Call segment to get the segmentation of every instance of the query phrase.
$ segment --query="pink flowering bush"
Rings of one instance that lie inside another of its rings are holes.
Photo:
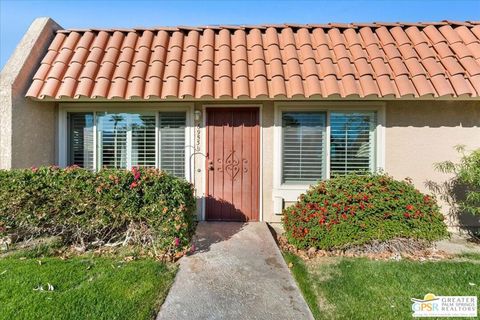
[[[313,186],[304,194],[300,196],[296,204],[284,209],[283,223],[286,236],[289,242],[299,248],[341,249],[354,245],[365,244],[375,240],[384,241],[400,237],[405,238],[423,239],[431,241],[443,238],[448,235],[444,219],[434,198],[419,191],[410,183],[406,181],[397,181],[387,175],[375,174],[351,175],[339,176]]]
[[[7,236],[16,241],[45,236],[60,236],[64,244],[81,244],[87,247],[93,244],[119,243],[147,246],[157,253],[174,253],[188,250],[195,223],[195,201],[192,185],[186,181],[175,177],[157,169],[103,170],[97,173],[76,167],[60,168],[54,166],[28,169],[0,170],[0,237]]]

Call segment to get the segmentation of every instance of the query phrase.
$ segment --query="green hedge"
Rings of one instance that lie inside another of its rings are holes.
[[[336,177],[313,186],[303,195],[299,199],[296,204],[284,210],[283,222],[287,238],[289,242],[299,248],[341,249],[354,245],[360,245],[376,240],[384,241],[400,237],[422,239],[430,241],[446,237],[448,233],[441,213],[435,199],[418,191],[413,185],[405,181],[397,181],[387,175],[375,174],[369,174],[361,175],[351,174],[343,177]]]
[[[60,236],[65,244],[82,244],[87,246],[93,243],[103,243],[124,241],[131,244],[140,244],[154,249],[158,252],[177,252],[183,250],[188,246],[194,227],[195,200],[192,185],[186,181],[155,169],[103,170],[97,173],[75,167],[61,169],[57,167],[43,167],[39,168],[0,171],[0,236],[9,236],[15,241],[44,236]]]

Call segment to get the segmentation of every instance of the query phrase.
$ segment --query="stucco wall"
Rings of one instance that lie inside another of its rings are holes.
[[[416,187],[425,192],[431,192],[427,185],[428,180],[440,184],[448,180],[449,176],[434,170],[434,163],[448,160],[457,161],[459,156],[454,147],[458,145],[466,145],[467,149],[480,148],[480,101],[406,101],[404,102],[388,102],[386,108],[386,171],[398,179],[411,178]],[[463,215],[458,220],[455,214],[455,210],[444,201],[441,201],[443,211],[449,219],[449,224],[453,226],[458,225],[480,225],[480,218]]]
[[[55,131],[56,107],[55,103],[37,102],[29,100],[24,97],[35,71],[39,67],[40,60],[54,35],[54,31],[61,27],[49,18],[38,18],[31,25],[13,54],[1,72],[0,93],[0,168],[5,169],[55,164]]]
[[[450,176],[434,171],[433,163],[447,160],[458,160],[458,155],[454,149],[455,145],[464,144],[470,149],[480,148],[480,101],[422,101],[398,101],[386,102],[385,145],[385,170],[397,179],[411,178],[416,187],[422,191],[429,193],[433,192],[426,185],[427,181],[441,183],[448,180]],[[262,204],[263,220],[270,222],[280,222],[282,216],[274,214],[273,207],[274,185],[273,181],[274,159],[274,102],[265,100],[262,105],[262,176]],[[204,191],[203,171],[205,167],[205,158],[201,155],[197,155],[195,162],[195,177],[199,200],[202,196]],[[449,225],[474,225],[479,224],[479,218],[463,216],[460,220],[454,219],[449,220]],[[198,130],[200,130],[200,144],[202,152],[205,145],[203,122],[200,119]],[[443,212],[451,217],[451,207],[441,200]],[[225,102],[204,103],[195,103],[195,109],[202,111],[204,104],[225,104]],[[235,103],[243,105],[259,104],[255,103]],[[292,204],[291,199],[287,199],[286,205]],[[197,208],[201,209],[201,200]]]
[[[274,106],[273,102],[266,102],[263,104],[262,115],[262,119],[263,159],[262,173],[263,179],[263,189],[262,201],[263,217],[264,221],[273,222],[280,222],[281,216],[279,215],[275,215],[273,211],[273,184],[274,140]]]
[[[205,180],[204,174],[206,157],[205,142],[206,134],[203,114],[199,119],[194,119],[194,151],[195,153],[193,157],[194,165],[194,181],[193,181],[195,188],[195,195],[197,199],[197,220],[203,220],[203,203],[205,195]],[[196,103],[194,107],[195,112],[199,112],[203,113],[203,108],[201,103]]]

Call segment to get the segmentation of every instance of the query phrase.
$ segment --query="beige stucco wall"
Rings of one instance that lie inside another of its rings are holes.
[[[1,72],[0,83],[0,169],[18,168],[42,165],[55,164],[55,131],[56,107],[55,103],[36,102],[25,98],[25,94],[31,82],[33,76],[55,32],[60,26],[48,18],[38,18],[32,24]]]
[[[281,216],[279,215],[275,215],[273,211],[273,192],[274,183],[273,185],[274,142],[274,103],[270,101],[263,104],[262,113],[262,140],[263,138],[262,153],[263,162],[262,169],[263,189],[262,196],[262,209],[264,221],[273,222],[280,222]]]
[[[434,101],[419,100],[415,101],[391,101],[385,103],[385,171],[397,179],[411,178],[416,187],[427,194],[433,192],[425,185],[428,180],[438,183],[448,180],[450,176],[441,173],[434,170],[433,163],[447,160],[458,160],[458,155],[454,149],[455,145],[464,144],[470,149],[480,148],[480,101]],[[274,182],[274,101],[229,103],[219,101],[217,102],[195,102],[195,110],[203,111],[203,106],[212,104],[245,105],[261,105],[262,109],[261,119],[262,153],[262,196],[261,207],[264,221],[273,222],[281,222],[281,215],[273,213],[273,198],[275,193]],[[205,157],[198,154],[195,158],[195,183],[197,187],[199,218],[201,218],[201,200],[204,190],[203,171],[205,167]],[[480,224],[479,218],[463,216],[461,220],[451,219],[448,224],[455,225],[459,223],[466,225]],[[205,144],[204,137],[203,118],[196,123],[199,132],[198,147],[203,153]],[[451,213],[452,208],[441,200],[442,210],[447,215]],[[290,205],[294,199],[286,199],[285,205]],[[365,101],[365,106],[368,107],[369,103]]]
[[[385,153],[386,159],[386,171],[397,179],[411,178],[416,187],[422,191],[432,193],[427,186],[428,180],[441,184],[450,178],[449,176],[434,170],[434,163],[448,160],[457,161],[459,156],[454,147],[458,145],[466,145],[467,149],[480,148],[480,101],[400,101],[398,102],[388,102],[386,108],[386,149]],[[441,200],[442,209],[449,219],[449,224],[454,226],[458,224],[469,225],[480,225],[480,218],[462,215],[459,220],[452,213],[456,210]]]

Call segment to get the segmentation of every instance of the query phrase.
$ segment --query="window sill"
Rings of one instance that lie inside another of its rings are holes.
[[[299,184],[281,184],[281,185],[277,187],[277,189],[282,190],[304,190],[308,189],[311,185],[315,185],[317,183],[315,182],[311,182],[313,183]]]
[[[273,188],[272,193],[272,197],[274,198],[279,197],[277,198],[282,198],[285,202],[289,202],[296,201],[301,194],[305,192],[309,189],[310,185],[287,185],[283,184],[281,185]]]

